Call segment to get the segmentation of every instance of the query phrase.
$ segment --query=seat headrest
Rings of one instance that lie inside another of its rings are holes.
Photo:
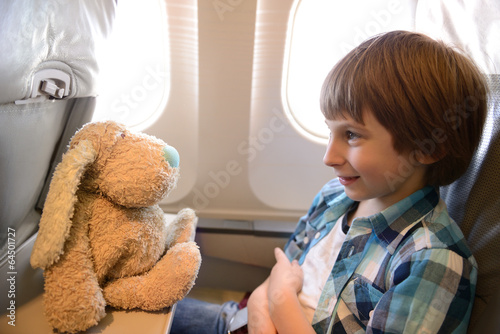
[[[96,84],[98,69],[96,56],[104,39],[110,32],[116,5],[115,0],[99,1],[64,1],[60,0],[42,1],[18,0],[14,1],[0,1],[0,49],[7,51],[0,54],[0,104],[10,103],[17,100],[23,100],[29,98],[31,93],[33,76],[39,71],[51,69],[70,77],[69,89],[65,90],[67,97],[84,97],[97,95]]]
[[[500,45],[498,41],[500,22],[500,2],[496,0],[480,0],[458,1],[434,0],[418,0],[415,17],[415,26],[416,30],[436,39],[442,40],[460,48],[470,55],[485,74],[500,74]]]

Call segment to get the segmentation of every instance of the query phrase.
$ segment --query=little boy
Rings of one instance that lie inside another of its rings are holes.
[[[315,198],[307,215],[302,218],[283,252],[275,249],[276,263],[268,279],[253,292],[248,302],[248,328],[250,333],[451,333],[465,333],[473,304],[477,274],[477,265],[458,226],[449,216],[444,203],[439,197],[437,187],[451,183],[465,172],[479,142],[486,116],[487,90],[484,78],[471,60],[447,46],[420,34],[396,31],[378,36],[364,42],[343,58],[327,76],[321,92],[321,108],[331,135],[323,162],[334,169],[337,178],[326,184]],[[235,302],[214,308],[214,315],[199,307],[198,312],[214,319],[205,323],[203,333],[223,332],[236,311]],[[173,334],[181,321],[176,318],[173,325]],[[185,308],[181,301],[175,316]],[[185,316],[194,316],[192,308]]]

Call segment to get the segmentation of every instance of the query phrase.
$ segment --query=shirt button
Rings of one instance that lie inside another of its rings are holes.
[[[318,239],[321,235],[320,231],[319,233],[318,231],[315,235],[315,239]]]
[[[303,240],[304,244],[308,244],[309,242],[309,238],[306,236]]]

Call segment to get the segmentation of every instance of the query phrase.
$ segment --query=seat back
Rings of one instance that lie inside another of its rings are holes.
[[[36,232],[45,195],[43,189],[48,186],[52,169],[61,157],[72,133],[84,123],[90,121],[95,104],[95,97],[17,105],[13,103],[0,105],[0,221],[1,227],[0,246],[2,258],[0,263],[5,261],[9,249],[20,246],[23,242]],[[6,233],[11,230],[11,234]]]
[[[495,320],[500,332],[500,316],[488,316],[492,311],[491,305],[495,303],[494,299],[500,297],[500,177],[500,75],[490,75],[489,80],[490,94],[488,116],[481,143],[466,173],[459,179],[452,184],[441,189],[441,195],[447,204],[451,216],[459,224],[478,263],[479,268],[475,302],[470,324],[471,333],[478,326],[482,326]],[[484,331],[476,331],[480,333],[492,333]]]

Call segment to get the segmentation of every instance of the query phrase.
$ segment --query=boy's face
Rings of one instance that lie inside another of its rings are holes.
[[[345,118],[341,118],[325,121],[330,130],[330,138],[323,161],[328,166],[333,167],[348,197],[356,201],[364,202],[365,207],[371,208],[372,214],[380,211],[401,200],[421,188],[425,185],[425,165],[420,164],[415,157],[415,152],[402,154],[395,151],[391,134],[379,123],[370,110],[365,110],[363,114],[364,124],[358,123],[347,114]]]

